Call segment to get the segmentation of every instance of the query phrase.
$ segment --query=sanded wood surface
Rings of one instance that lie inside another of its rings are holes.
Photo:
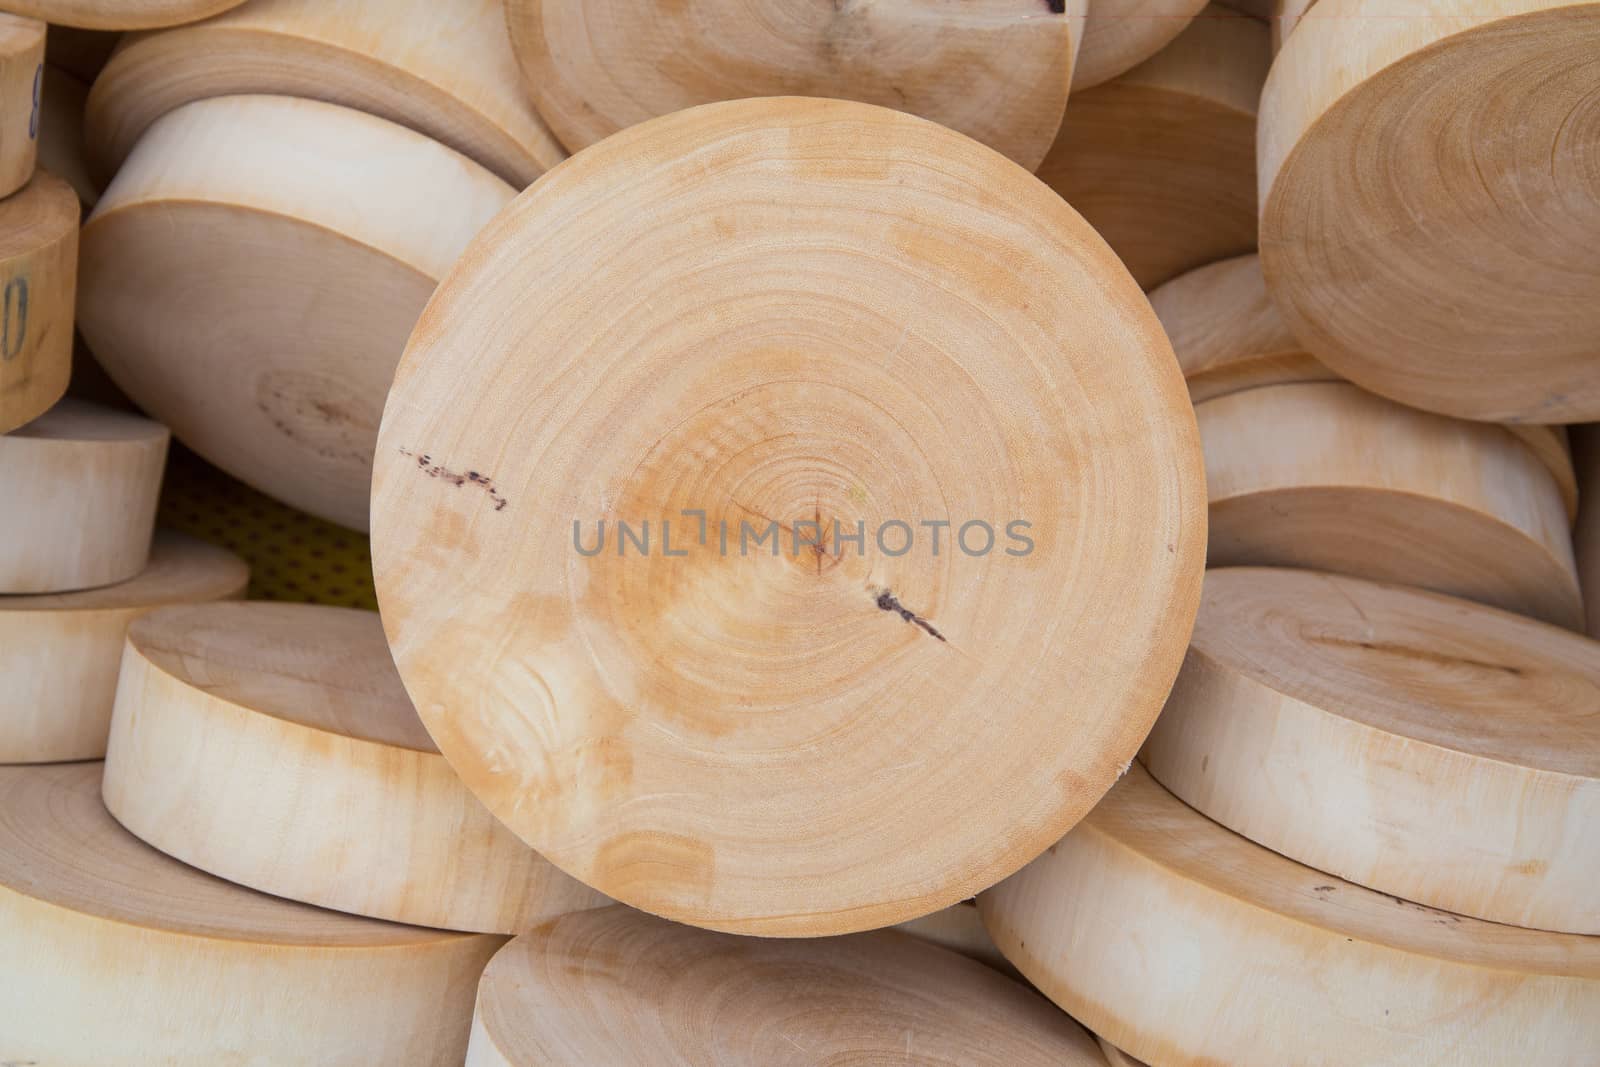
[[[166,427],[147,418],[67,398],[26,426],[0,438],[0,582],[0,595],[69,592],[130,580],[147,566],[169,437]]]
[[[493,958],[481,984],[467,1064],[471,1067],[541,1067],[546,1064],[605,1064],[609,1067],[713,1067],[871,1063],[994,1065],[998,1067],[1104,1067],[1094,1039],[1035,992],[975,962],[890,930],[822,940],[778,940],[736,937],[677,925],[617,906],[561,917],[515,940]]]
[[[826,0],[691,0],[686,3],[637,4],[631,0],[506,0],[505,9],[511,40],[537,108],[566,147],[575,152],[631,125],[690,106],[756,96],[813,96],[858,100],[920,115],[967,134],[1032,169],[1038,167],[1060,126],[1083,28],[1087,0],[970,0],[961,4],[908,0],[843,5]]]
[[[1249,252],[1256,245],[1255,129],[1257,100],[1270,60],[1265,24],[1212,4],[1166,47],[1144,63],[1094,89],[1074,93],[1059,135],[1037,172],[1104,236],[1146,290],[1203,264]]]
[[[78,253],[79,202],[70,185],[51,174],[39,169],[21,190],[0,200],[0,433],[7,433],[44,413],[64,394],[70,377]]]
[[[82,29],[115,31],[163,27],[201,19],[239,5],[246,0],[6,0],[7,9],[49,22]]]
[[[979,899],[984,918],[1002,952],[1044,993],[1117,1048],[1161,1067],[1197,1067],[1220,1063],[1240,1067],[1348,1067],[1352,1064],[1430,1067],[1495,1067],[1524,1062],[1584,1063],[1600,1045],[1600,938],[1526,930],[1446,913],[1369,890],[1297,863],[1228,831],[1172,797],[1137,763],[1079,827],[1028,867]]]
[[[501,0],[255,0],[243,6],[201,23],[127,38],[95,84],[86,121],[92,161],[101,175],[112,175],[154,119],[194,100],[237,94],[270,94],[317,99],[354,108],[417,130],[471,158],[520,189],[567,156],[528,98],[507,34]]]
[[[118,385],[197,453],[252,486],[305,511],[353,528],[365,529],[373,443],[395,365],[429,294],[475,232],[514,195],[511,187],[457,153],[397,124],[319,101],[249,95],[205,100],[184,106],[154,122],[85,225],[80,324],[93,352]]]
[[[787,98],[710,105],[628,130],[549,173],[482,233],[428,307],[399,370],[383,423],[374,486],[374,565],[381,608],[402,676],[439,748],[494,813],[565,870],[618,900],[694,924],[774,936],[847,932],[904,921],[961,901],[1028,860],[1091,807],[1130,759],[1171,684],[1192,621],[1205,539],[1199,455],[1181,375],[1150,305],[1083,220],[1020,167],[944,127],[866,104]],[[655,550],[620,549],[615,524],[649,522]],[[579,554],[574,524],[587,551],[603,518],[613,537],[601,553]],[[926,526],[908,543],[901,528],[948,521],[937,556]],[[697,544],[691,509],[703,509],[708,536]]]
[[[1421,408],[1477,419],[1561,424],[1600,417],[1600,377],[1593,373],[1600,334],[1600,264],[1593,241],[1600,215],[1600,3],[1561,0],[1319,0],[1312,16],[1301,21],[1277,58],[1262,98],[1260,140],[1261,250],[1268,283],[1297,336],[1334,370],[1369,389]]]
[[[1198,811],[1274,851],[1380,891],[1463,915],[1539,929],[1600,935],[1600,689],[1600,644],[1580,635],[1457,599],[1347,578],[1289,570],[1227,569],[1210,572],[1188,660],[1141,756],[1153,776]]]
[[[42,69],[47,26],[38,20],[0,11],[0,197],[7,197],[27,183],[34,170],[36,158]]]
[[[0,764],[96,759],[104,755],[125,633],[130,622],[145,611],[168,604],[201,602],[242,596],[249,577],[246,566],[231,554],[184,536],[157,531],[148,565],[135,579],[114,585],[76,593],[0,597],[0,701]]]
[[[1072,81],[1073,90],[1079,92],[1109,80],[1150,58],[1177,37],[1207,5],[1207,0],[1096,0],[1091,3]]]
[[[1439,416],[1401,406],[1346,383],[1305,383],[1262,387],[1206,401],[1196,408],[1205,448],[1211,516],[1209,561],[1212,566],[1250,564],[1296,566],[1418,586],[1472,599],[1579,630],[1583,613],[1565,506],[1559,486],[1537,455],[1500,427]]]
[[[503,941],[501,937],[444,933],[343,915],[255,893],[192,869],[148,847],[119,826],[101,803],[99,763],[74,763],[46,767],[0,768],[0,938],[8,949],[0,975],[0,1030],[9,1062],[144,1067],[152,1063],[217,1064],[264,1056],[274,1063],[312,1063],[363,1067],[374,1063],[459,1064],[465,1052],[474,988],[483,966]]]
[[[437,753],[396,675],[377,614],[338,608],[264,602],[169,608],[144,616],[129,629],[106,763],[105,799],[112,813],[140,838],[180,860],[239,884],[324,907],[430,927],[512,933],[568,911],[610,902],[561,873],[493,819]]]

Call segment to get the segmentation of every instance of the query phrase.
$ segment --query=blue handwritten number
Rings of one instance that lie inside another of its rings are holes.
[[[27,334],[28,298],[28,282],[24,276],[7,281],[3,293],[3,309],[0,313],[0,356],[6,361],[12,361],[21,353]]]
[[[29,135],[31,141],[37,138],[40,112],[43,64],[40,64],[36,69],[33,87],[33,105],[29,125]]]

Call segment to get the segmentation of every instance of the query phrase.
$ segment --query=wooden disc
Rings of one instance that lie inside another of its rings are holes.
[[[1142,755],[1152,775],[1187,804],[1250,839],[1311,866],[1380,891],[1464,915],[1526,927],[1592,934],[1600,930],[1600,644],[1563,630],[1454,598],[1347,578],[1290,570],[1226,569],[1210,573],[1186,665]]]
[[[232,554],[181,535],[157,531],[147,567],[133,580],[93,590],[63,594],[0,598],[0,710],[0,764],[96,759],[104,755],[126,629],[135,617],[157,606],[241,597],[249,578],[246,566]]]
[[[671,924],[626,908],[614,907],[566,915],[516,939],[493,957],[481,981],[467,1067],[536,1067],[547,1064],[604,1064],[608,1067],[733,1067],[745,1065],[906,1063],[1072,1067],[1103,1067],[1102,1057],[1089,1035],[1031,990],[971,960],[889,930],[823,940],[778,940],[737,937]]]
[[[0,594],[59,593],[131,580],[147,566],[169,436],[167,429],[153,420],[68,398],[28,425],[0,439],[0,554]]]
[[[1273,51],[1275,55],[1279,52],[1302,18],[1306,17],[1317,0],[1272,0],[1274,11],[1272,19]]]
[[[1207,0],[1092,0],[1072,78],[1072,92],[1081,92],[1114,78],[1158,53],[1185,29],[1191,20],[1207,6]]]
[[[87,118],[88,140],[95,167],[103,176],[113,174],[154,119],[194,100],[237,94],[271,94],[318,99],[364,111],[414,129],[480,163],[520,189],[567,156],[527,97],[508,38],[500,0],[258,0],[211,19],[174,30],[128,38],[95,84]]]
[[[1261,104],[1261,252],[1269,285],[1298,337],[1334,370],[1371,390],[1420,408],[1476,419],[1560,424],[1600,417],[1600,298],[1600,264],[1592,237],[1600,228],[1600,1],[1484,0],[1470,4],[1417,0],[1322,0],[1285,43]]]
[[[64,394],[70,378],[78,252],[79,202],[70,185],[40,169],[21,191],[0,201],[0,433],[7,433],[43,414]]]
[[[1028,860],[1096,801],[1134,753],[1180,662],[1202,573],[1204,507],[1189,402],[1158,320],[1111,253],[1074,212],[1025,171],[975,142],[921,119],[852,102],[773,98],[701,107],[623,132],[549,173],[483,232],[439,290],[401,365],[384,419],[374,483],[374,565],[380,603],[406,685],[443,753],[496,815],[563,869],[614,898],[683,922],[768,935],[839,933],[900,922],[961,901]],[[654,552],[627,548],[615,523],[654,525]],[[688,549],[697,520],[682,513],[703,511],[707,538]],[[613,540],[593,553],[599,519]]]
[[[46,767],[0,768],[0,934],[10,965],[0,983],[0,1010],[10,1062],[134,1067],[157,1063],[312,1063],[356,1067],[376,1063],[461,1064],[468,1036],[474,983],[503,938],[439,932],[344,915],[259,894],[194,870],[150,848],[116,824],[100,801],[100,764],[78,763]]]
[[[1347,383],[1306,383],[1263,387],[1206,401],[1196,409],[1205,451],[1210,507],[1209,565],[1284,565],[1418,586],[1479,601],[1580,630],[1583,612],[1564,503],[1559,487],[1539,457],[1500,427],[1448,418],[1402,407]]]
[[[1269,63],[1268,32],[1263,22],[1212,4],[1156,56],[1093,90],[1074,93],[1059,135],[1037,174],[1081,212],[1117,252],[1141,286],[1148,289],[1198,266],[1251,251],[1256,245],[1255,137],[1256,103]]]
[[[131,30],[164,27],[205,18],[241,4],[246,0],[5,0],[8,9],[55,24],[89,30]]]
[[[62,70],[47,64],[44,70],[38,149],[40,166],[59,176],[71,185],[85,211],[92,210],[99,197],[101,186],[91,175],[87,162],[84,135],[84,112],[89,91],[88,86]]]
[[[514,933],[565,911],[608,904],[605,898],[559,872],[488,815],[439,756],[399,683],[377,614],[330,607],[256,602],[167,608],[143,617],[130,627],[106,762],[105,800],[120,822],[144,841],[202,870],[275,895],[348,912],[445,929]]]
[[[303,510],[356,529],[366,529],[372,451],[382,407],[400,352],[428,297],[473,234],[514,195],[510,186],[448,148],[393,123],[328,103],[280,97],[226,97],[189,104],[154,122],[85,225],[80,320],[92,350],[119,386],[195,451],[247,483]]]
[[[1061,125],[1087,5],[1084,0],[978,0],[957,5],[927,0],[845,5],[819,0],[695,0],[691,3],[641,5],[630,0],[506,0],[505,9],[512,44],[538,109],[567,148],[574,152],[636,123],[698,104],[759,96],[809,96],[842,98],[891,107],[940,122],[994,148],[1031,170],[1038,167]]]
[[[7,197],[27,183],[35,168],[43,60],[47,26],[43,22],[0,11],[0,197]]]
[[[1185,806],[1135,764],[1098,807],[1070,834],[1024,870],[980,898],[980,909],[1000,949],[1040,990],[1106,1040],[1133,1055],[1164,1067],[1228,1064],[1232,1067],[1348,1067],[1353,1064],[1442,1064],[1494,1067],[1517,1063],[1583,1063],[1600,1044],[1600,938],[1526,930],[1446,913],[1344,882],[1253,844]]]

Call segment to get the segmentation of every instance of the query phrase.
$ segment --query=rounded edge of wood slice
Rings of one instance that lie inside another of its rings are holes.
[[[1536,929],[1600,935],[1600,679],[1600,643],[1562,629],[1455,598],[1331,575],[1255,568],[1210,571],[1187,662],[1140,757],[1151,774],[1178,798],[1229,829],[1300,862],[1373,889],[1462,915]]]
[[[248,567],[233,554],[184,535],[158,530],[152,544],[149,564],[136,578],[115,585],[64,594],[0,597],[0,703],[0,764],[99,759],[104,755],[127,625],[138,615],[161,605],[241,598],[248,582]]]
[[[1210,821],[1168,793],[1137,762],[1080,826],[1023,871],[980,896],[980,910],[1000,949],[1036,987],[1100,1036],[1132,1055],[1165,1067],[1278,1067],[1285,1063],[1332,1067],[1361,1063],[1422,1063],[1485,1067],[1524,1062],[1579,1063],[1600,1043],[1600,938],[1526,930],[1446,913],[1360,887],[1278,855]]]
[[[380,604],[402,676],[441,751],[493,812],[564,870],[614,898],[698,926],[777,936],[841,933],[901,922],[958,902],[1023,864],[1090,808],[1134,754],[1174,677],[1198,598],[1205,519],[1189,403],[1168,344],[1146,300],[1088,225],[1023,169],[960,134],[905,114],[851,102],[772,97],[696,108],[623,132],[553,170],[483,232],[433,299],[402,362],[384,419],[374,483],[374,561]],[[842,546],[756,562],[707,544],[687,559],[579,558],[571,546],[573,520],[677,517],[677,506],[708,508],[708,531],[751,515],[867,521],[1029,521],[1036,551],[981,556],[899,557]],[[1003,775],[1003,804],[979,782]],[[694,312],[677,308],[692,274]]]
[[[1145,1063],[1130,1056],[1102,1038],[1097,1037],[1097,1041],[1109,1067],[1148,1067]]]
[[[159,28],[199,20],[243,4],[246,0],[7,0],[7,8],[52,24],[59,24],[78,29],[115,31]]]
[[[1260,134],[1261,252],[1270,289],[1297,336],[1332,369],[1370,390],[1419,408],[1479,420],[1552,424],[1600,418],[1600,376],[1592,373],[1600,348],[1600,275],[1591,238],[1600,223],[1600,3],[1565,0],[1480,0],[1458,15],[1434,0],[1319,0],[1313,17],[1302,20],[1280,54],[1262,96]]]
[[[148,562],[169,437],[165,426],[143,417],[66,397],[43,415],[10,434],[0,436],[0,576],[0,595],[62,593],[114,584],[134,578]]]
[[[1108,81],[1157,54],[1185,29],[1191,20],[1207,7],[1208,0],[1091,0],[1072,80],[1072,92],[1078,93]]]
[[[605,1064],[609,1067],[721,1067],[914,1060],[920,1055],[951,1063],[1051,1067],[1104,1067],[1093,1038],[1035,992],[975,961],[891,930],[812,940],[746,938],[673,924],[624,907],[613,907],[562,916],[511,942],[488,964],[479,991],[467,1067],[529,1067],[552,1063]]]
[[[77,271],[80,207],[77,195],[66,182],[41,168],[21,190],[0,201],[0,434],[8,433],[45,413],[64,395],[70,380]]]
[[[200,100],[169,113],[152,124],[86,223],[79,312],[82,330],[99,362],[136,403],[169,425],[175,437],[220,468],[278,500],[353,529],[366,529],[373,445],[393,370],[432,291],[477,230],[515,195],[510,186],[459,154],[405,127],[336,105],[288,97],[244,96]]]
[[[352,1066],[379,1062],[459,1065],[467,1042],[474,985],[484,964],[503,942],[502,937],[432,931],[335,913],[255,893],[185,866],[138,841],[115,822],[101,802],[99,763],[73,763],[42,767],[0,767],[0,932],[14,973],[0,984],[0,1018],[26,1021],[20,1032],[8,1027],[6,1054],[18,1061],[132,1067],[158,1062],[217,1063],[237,1058],[242,1050],[269,1051],[274,1061]]]
[[[46,24],[36,19],[0,10],[0,198],[9,197],[28,182],[35,169],[46,31]]]
[[[1261,387],[1207,401],[1195,407],[1206,456],[1210,519],[1209,566],[1290,566],[1417,586],[1482,602],[1579,630],[1583,611],[1564,500],[1550,471],[1533,452],[1499,426],[1465,421],[1407,408],[1344,382],[1312,382]]]
[[[258,602],[163,608],[136,621],[129,629],[107,751],[104,797],[113,815],[140,839],[201,870],[280,897],[361,915],[443,929],[513,934],[564,912],[605,905],[610,901],[557,870],[489,815],[436,751],[395,672],[377,614],[335,607]]]

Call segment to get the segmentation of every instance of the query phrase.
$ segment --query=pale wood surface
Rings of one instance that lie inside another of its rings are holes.
[[[8,10],[76,28],[107,31],[145,29],[174,25],[204,18],[241,4],[245,0],[5,0]]]
[[[1495,425],[1469,422],[1409,409],[1342,382],[1272,385],[1205,401],[1196,411],[1205,447],[1211,518],[1209,562],[1213,566],[1248,564],[1298,566],[1417,586],[1481,601],[1574,629],[1582,627],[1583,612],[1564,501],[1550,470],[1514,436]]]
[[[715,1067],[882,1063],[990,1065],[994,1067],[1104,1067],[1093,1038],[1036,993],[974,961],[889,930],[821,940],[777,940],[735,937],[673,924],[618,906],[562,917],[512,942],[491,961],[481,984],[467,1064],[471,1067],[541,1067],[546,1064],[604,1064],[608,1067]]]
[[[1212,4],[1157,55],[1112,80],[1087,91],[1074,93],[1059,135],[1037,173],[1097,228],[1147,290],[1197,266],[1250,251],[1256,244],[1255,128],[1257,99],[1269,65],[1268,31],[1263,23]]]
[[[512,42],[538,109],[564,144],[574,152],[630,125],[693,105],[756,96],[819,96],[857,100],[915,113],[965,133],[1032,169],[1039,165],[1061,125],[1088,0],[1066,0],[1064,13],[1053,13],[1047,0],[970,0],[958,5],[911,0],[842,5],[824,0],[694,0],[643,5],[629,0],[506,0],[506,17]]]
[[[1207,5],[1207,0],[1092,0],[1072,77],[1072,91],[1080,92],[1105,82],[1149,59],[1177,37]]]
[[[1099,806],[1071,833],[1023,871],[980,897],[980,909],[1000,948],[1036,986],[1104,1039],[1160,1067],[1279,1067],[1291,1063],[1301,1067],[1504,1067],[1507,1063],[1585,1063],[1600,1044],[1600,938],[1526,930],[1445,913],[1344,882],[1255,845],[1200,815],[1166,792],[1136,763]]]
[[[437,928],[513,933],[570,910],[604,905],[610,901],[556,870],[495,820],[468,792],[435,749],[399,682],[376,613],[310,605],[249,603],[167,608],[143,617],[130,626],[106,758],[105,799],[112,813],[134,834],[168,854],[233,882],[281,896],[343,911]]]
[[[44,413],[64,394],[70,377],[78,252],[80,203],[69,184],[40,169],[20,191],[0,201],[0,433],[7,433]]]
[[[157,531],[148,566],[132,581],[75,593],[0,597],[0,698],[0,764],[96,759],[104,755],[125,633],[130,622],[145,611],[168,604],[199,602],[242,597],[249,577],[245,564],[228,552],[178,534]]]
[[[1455,598],[1329,575],[1271,569],[1226,569],[1209,572],[1189,658],[1141,757],[1153,776],[1182,800],[1231,829],[1298,861],[1386,893],[1456,913],[1532,928],[1600,935],[1600,698],[1600,642]]]
[[[502,937],[443,933],[348,916],[258,894],[182,865],[140,842],[115,822],[100,801],[98,762],[0,769],[0,934],[9,964],[0,976],[0,1031],[9,1062],[135,1067],[153,1064],[310,1063],[364,1067],[373,1063],[460,1064],[465,1051],[475,982]]]
[[[37,154],[41,70],[44,56],[46,25],[38,20],[0,11],[0,197],[7,197],[26,184],[33,173]]]
[[[39,418],[0,440],[0,595],[71,592],[126,581],[136,576],[147,565],[169,437],[166,427],[149,419],[67,398]]]
[[[352,528],[365,529],[373,446],[386,392],[409,333],[433,289],[475,232],[514,195],[510,186],[448,148],[393,123],[324,102],[250,95],[206,100],[184,106],[154,122],[85,225],[80,322],[92,350],[117,384],[196,452],[241,480],[293,506]]]
[[[188,102],[225,95],[268,94],[311,98],[355,108],[417,130],[472,159],[521,189],[567,155],[531,104],[512,53],[500,0],[254,0],[246,5],[200,23],[126,38],[94,87],[86,124],[92,161],[101,175],[112,175],[153,120]]]
[[[84,112],[89,91],[87,85],[65,71],[48,63],[44,68],[38,151],[40,167],[57,175],[70,184],[76,193],[85,211],[92,210],[99,197],[101,186],[91,175],[87,161],[84,137]]]
[[[1142,740],[1177,669],[1197,598],[1205,531],[1198,448],[1180,372],[1149,304],[1078,215],[1018,166],[944,127],[862,104],[789,98],[710,105],[626,131],[551,172],[484,231],[433,300],[402,362],[384,419],[374,485],[374,563],[380,602],[402,676],[439,747],[489,808],[564,869],[613,897],[686,922],[766,935],[844,932],[901,922],[958,902],[1033,856],[1099,798]],[[881,523],[1029,521],[1032,552],[1004,539],[987,555],[920,546],[896,556],[874,543]],[[740,523],[822,521],[830,542],[835,517],[846,533],[865,523],[864,546],[739,553]],[[573,523],[591,543],[597,519],[658,522],[652,557],[576,554]],[[695,527],[682,509],[705,508],[709,541],[681,559],[661,554],[659,519],[671,519],[678,553]]]
[[[1269,285],[1298,337],[1330,367],[1361,385],[1415,406],[1481,420],[1565,423],[1600,417],[1600,378],[1594,371],[1600,325],[1600,265],[1592,239],[1600,224],[1600,111],[1594,56],[1600,52],[1600,3],[1545,0],[1322,0],[1281,50],[1262,98],[1260,139],[1261,251]]]
[[[1271,0],[1274,11],[1272,22],[1273,44],[1274,55],[1281,50],[1285,41],[1315,4],[1317,0]]]

